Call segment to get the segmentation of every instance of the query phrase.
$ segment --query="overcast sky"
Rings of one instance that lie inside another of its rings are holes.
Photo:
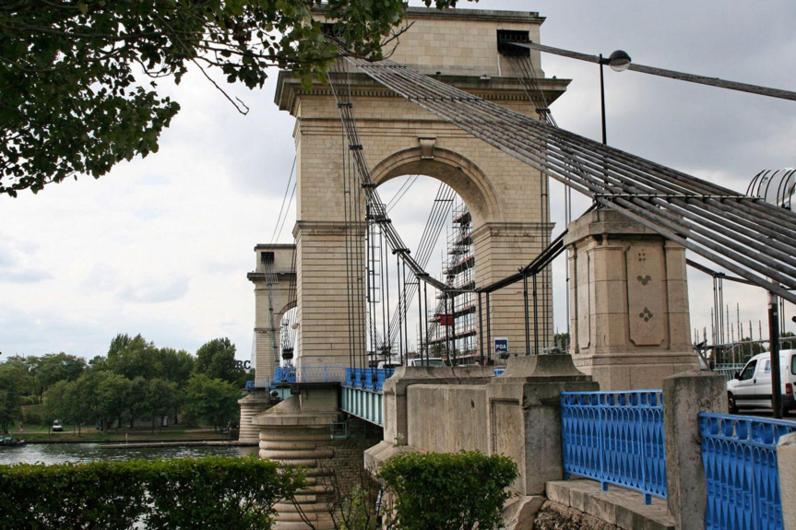
[[[84,177],[48,187],[37,195],[25,191],[16,199],[0,196],[0,352],[33,355],[60,351],[88,357],[106,354],[109,342],[118,333],[140,334],[159,345],[194,351],[207,340],[227,335],[237,346],[239,359],[250,358],[255,298],[245,274],[255,266],[254,244],[270,242],[294,155],[293,119],[273,105],[275,75],[256,93],[236,86],[228,89],[252,109],[243,117],[195,71],[178,88],[159,80],[160,88],[182,104],[182,110],[162,136],[158,153],[120,165],[99,180]],[[637,63],[796,91],[796,4],[791,0],[756,2],[694,0],[661,2],[484,0],[460,7],[536,11],[548,19],[542,27],[542,43],[598,55],[624,48]],[[629,72],[618,74],[605,69],[609,143],[621,149],[742,192],[760,169],[796,167],[796,103],[722,90]],[[573,79],[568,92],[551,107],[560,127],[599,140],[599,79],[596,65],[543,54],[543,69],[548,76]],[[410,245],[416,244],[422,224],[411,220],[431,207],[427,192],[437,185],[421,181],[395,212],[395,225]],[[712,297],[709,277],[689,272],[692,328],[708,327]],[[759,289],[729,286],[724,300],[733,307],[739,302],[742,321],[765,319],[765,295]],[[560,187],[553,187],[553,216],[561,227]],[[556,327],[565,329],[563,296],[556,297]],[[291,212],[279,241],[289,242],[295,215]],[[382,194],[386,200],[401,183],[392,181]]]

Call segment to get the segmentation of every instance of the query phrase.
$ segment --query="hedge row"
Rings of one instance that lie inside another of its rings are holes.
[[[387,486],[392,498],[392,505],[386,508],[387,527],[397,530],[449,530],[490,529],[499,527],[503,506],[511,495],[507,488],[518,478],[518,466],[508,457],[496,455],[488,456],[474,451],[456,453],[402,453],[385,462],[377,475]]]
[[[137,528],[178,530],[223,528],[232,530],[267,529],[272,527],[275,502],[291,496],[306,483],[300,472],[279,470],[274,462],[256,458],[206,457],[198,459],[179,459],[160,461],[101,462],[82,464],[0,466],[0,529],[72,529],[123,530]]]

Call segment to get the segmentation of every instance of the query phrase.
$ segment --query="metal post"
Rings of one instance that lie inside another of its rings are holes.
[[[428,343],[429,342],[428,321],[428,303],[427,290],[428,284],[424,282],[424,296],[423,296],[426,309],[426,315],[423,317],[426,319],[425,324],[425,332],[424,336],[426,343],[426,359],[430,358],[430,347]]]
[[[478,332],[480,351],[480,365],[484,367],[484,342],[483,327],[482,294],[480,291],[478,294],[478,307],[479,319]]]
[[[604,66],[604,62],[602,54],[599,55],[600,65],[600,80],[601,102],[602,130],[602,143],[607,146],[606,121],[605,96],[604,83],[604,77],[603,72]]]
[[[538,355],[539,353],[539,333],[537,311],[537,277],[534,273],[532,280],[532,290],[534,313],[534,346],[535,354]]]
[[[523,291],[525,326],[525,337],[526,355],[530,355],[530,327],[529,318],[528,295],[528,289],[527,274],[523,271]]]
[[[780,419],[782,418],[781,379],[780,373],[779,336],[779,308],[778,297],[772,293],[768,293],[768,300],[769,337],[770,347],[771,381],[773,417]]]
[[[385,363],[391,360],[391,349],[392,345],[391,334],[391,318],[390,311],[391,307],[390,302],[390,288],[389,265],[389,256],[387,250],[387,245],[384,244],[384,238],[382,237],[381,243],[384,249],[383,270],[382,269],[386,282],[386,305],[384,306],[386,309],[386,313],[383,324],[386,324],[386,332],[384,336],[384,359]]]
[[[448,303],[448,297],[447,293],[443,293],[444,301],[444,324],[445,338],[446,348],[448,360],[452,365],[451,359],[450,346],[450,337],[448,320],[449,316]]]
[[[455,314],[456,310],[455,303],[455,294],[451,292],[451,323],[452,335],[453,355],[454,365],[456,360],[456,321]]]
[[[419,319],[418,326],[419,324],[418,335],[418,343],[417,349],[421,364],[423,366],[423,357],[422,340],[423,334],[422,332],[423,328],[422,305],[422,300],[420,294],[420,277],[416,275],[416,280],[418,288],[418,311]]]
[[[487,323],[486,327],[487,331],[487,346],[489,349],[488,360],[491,356],[492,349],[491,334],[491,322],[490,299],[490,294],[488,291],[486,294],[486,303]]]
[[[408,363],[408,353],[409,355],[408,346],[408,311],[406,293],[406,264],[404,261],[402,264],[402,279],[404,287],[402,295],[403,299],[403,312],[404,334],[404,340],[405,344],[404,348],[406,357]],[[403,364],[403,356],[400,363]]]
[[[398,313],[399,320],[398,324],[399,344],[399,359],[401,364],[402,364],[404,344],[403,330],[402,309],[402,292],[401,279],[400,256],[396,255],[396,273],[397,281]]]

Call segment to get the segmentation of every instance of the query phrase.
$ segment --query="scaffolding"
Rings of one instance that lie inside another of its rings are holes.
[[[430,357],[441,357],[451,364],[471,364],[479,354],[477,347],[477,332],[475,286],[475,259],[472,241],[472,219],[469,208],[457,197],[452,213],[450,228],[447,239],[446,253],[443,259],[442,270],[448,292],[438,291],[436,306],[431,314],[427,315],[429,326],[428,336],[425,345]]]

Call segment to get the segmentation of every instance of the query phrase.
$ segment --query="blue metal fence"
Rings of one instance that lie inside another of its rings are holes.
[[[356,368],[347,368],[341,396],[341,409],[377,425],[383,425],[384,418],[383,413],[383,383],[394,374],[394,369]]]
[[[321,383],[338,382],[343,383],[346,378],[346,368],[341,365],[311,365],[305,364],[299,367],[292,366],[284,367],[276,367],[273,384],[298,383]]]
[[[295,367],[292,366],[288,367],[276,367],[275,369],[274,384],[295,383],[296,381],[296,371]]]
[[[615,392],[561,392],[561,404],[563,459],[565,476],[575,475],[599,481],[604,490],[612,484],[640,491],[644,494],[645,503],[649,504],[652,496],[667,498],[666,483],[663,411],[661,390],[639,390]]]
[[[776,445],[781,435],[796,431],[796,422],[755,417],[700,413],[699,420],[703,463],[707,482],[707,503],[705,521],[705,530],[779,530],[783,528],[776,450]]]
[[[379,392],[382,391],[384,382],[393,375],[394,369],[358,368],[347,368],[345,385],[356,388],[366,389]]]

